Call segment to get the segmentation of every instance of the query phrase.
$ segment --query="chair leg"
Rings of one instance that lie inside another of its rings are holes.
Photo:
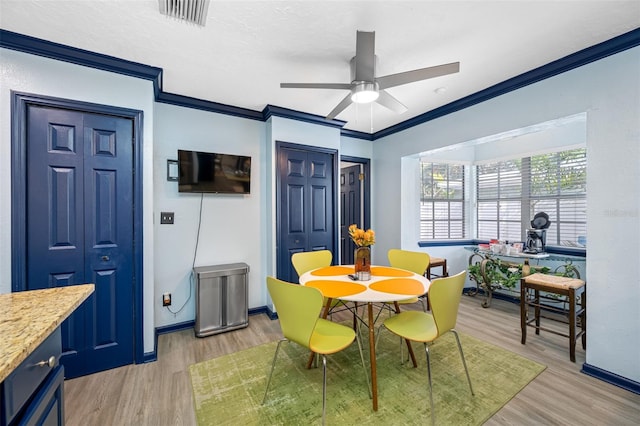
[[[426,313],[428,310],[428,306],[429,305],[425,304],[425,299],[424,297],[420,297],[419,299],[422,305],[423,311]]]
[[[585,351],[586,349],[586,288],[583,288],[581,295],[581,301],[582,315],[581,320],[582,340],[582,347]]]
[[[470,377],[466,363],[463,352],[459,337],[459,336],[456,330],[452,329],[451,330],[454,334],[455,335],[458,347],[461,357],[465,371],[468,381],[470,389],[472,395],[475,395],[473,390],[471,381]]]
[[[540,303],[540,292],[538,289],[534,289],[534,298],[535,304],[534,308],[535,322],[535,334],[538,335],[540,334],[540,316],[541,312]]]
[[[528,291],[524,280],[521,280],[520,312],[521,326],[521,344],[525,344],[526,342],[527,325],[528,307]]]
[[[429,349],[427,343],[424,343],[425,350],[426,354],[427,364],[428,377],[429,389],[430,404],[431,414],[432,425],[435,425],[435,416],[433,396],[432,382],[432,378],[430,360],[430,354]]]
[[[263,404],[265,403],[267,394],[270,384],[276,361],[277,357],[280,347],[281,343],[288,340],[285,337],[278,342],[274,356],[272,362],[271,368],[266,387],[262,403]]]
[[[360,356],[363,368],[367,382],[370,398],[371,400],[373,397],[371,383],[371,382],[365,363],[362,346],[361,342],[359,338],[358,334],[356,334],[356,339],[358,346]]]
[[[326,355],[323,354],[322,358],[323,364],[323,390],[322,399],[323,397],[322,404],[322,425],[324,426],[325,424],[326,399]]]
[[[569,302],[569,324],[570,356],[570,360],[574,363],[576,360],[575,352],[576,340],[576,330],[577,326],[576,323],[577,319],[576,314],[576,304],[575,289],[569,289],[569,294],[568,298]]]
[[[400,364],[403,365],[405,364],[403,349],[403,342],[404,338],[400,337]],[[381,324],[378,328],[376,332],[375,348],[377,352],[377,347],[380,336],[380,333],[382,329],[387,327],[384,327],[384,324]],[[407,361],[409,358],[409,353],[408,356]]]
[[[387,328],[383,325],[385,324],[381,324],[378,328],[376,332],[376,337],[374,346],[376,351],[377,351],[377,347],[380,336],[381,331],[384,327],[385,329]]]

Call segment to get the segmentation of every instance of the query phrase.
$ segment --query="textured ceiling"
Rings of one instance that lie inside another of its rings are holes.
[[[371,133],[384,129],[576,52],[637,28],[640,23],[640,1],[524,1],[211,1],[204,28],[160,15],[157,0],[64,1],[60,0],[18,1],[0,0],[0,28],[7,30],[164,69],[163,91],[258,111],[270,105],[326,116],[348,92],[342,90],[280,89],[280,82],[350,83],[349,61],[355,55],[356,30],[376,31],[377,75],[385,75],[457,61],[462,65],[459,73],[387,89],[390,93],[408,107],[408,112],[397,114],[377,105],[352,105],[336,118],[347,122],[344,128]]]

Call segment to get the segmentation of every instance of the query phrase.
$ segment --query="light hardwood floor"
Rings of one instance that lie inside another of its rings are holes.
[[[123,367],[65,382],[65,414],[67,425],[194,425],[195,421],[188,369],[188,365],[276,340],[280,337],[278,322],[269,320],[266,315],[249,316],[249,327],[205,338],[196,338],[192,329],[161,335],[158,341],[158,361],[151,363]],[[485,309],[480,306],[481,299],[463,296],[460,309],[457,329],[546,365],[547,369],[541,374],[488,421],[485,425],[640,425],[640,396],[581,373],[580,369],[585,360],[585,351],[577,344],[576,364],[569,361],[568,339],[544,332],[539,336],[533,335],[533,328],[529,331],[526,345],[520,345],[519,306],[505,301],[494,300],[491,308]],[[416,424],[426,423],[418,418]]]

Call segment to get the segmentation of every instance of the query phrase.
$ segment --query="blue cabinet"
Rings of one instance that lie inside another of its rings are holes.
[[[64,400],[63,396],[64,380],[64,368],[58,361],[61,354],[61,335],[59,327],[15,369],[0,385],[0,405],[1,409],[0,426],[29,425],[64,425]]]
[[[63,396],[64,388],[64,367],[59,364],[47,378],[29,404],[25,409],[23,416],[17,421],[17,425],[37,426],[64,425],[64,400]]]

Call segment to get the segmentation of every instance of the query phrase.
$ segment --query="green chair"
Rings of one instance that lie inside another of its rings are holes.
[[[391,267],[398,268],[410,271],[423,276],[429,267],[430,259],[429,253],[421,252],[417,252],[398,249],[390,249],[388,252],[388,259]],[[425,312],[427,311],[423,297],[416,297],[398,302],[400,304],[412,304],[420,301]]]
[[[292,341],[322,356],[323,373],[322,416],[323,425],[325,423],[326,401],[326,355],[336,353],[350,346],[356,339],[365,376],[370,387],[370,385],[361,345],[359,338],[351,328],[320,318],[319,314],[322,307],[322,295],[320,291],[314,288],[288,283],[272,277],[267,277],[267,287],[279,318],[281,328],[284,337],[278,342],[274,356],[262,404],[265,403],[280,346],[283,341]]]
[[[418,311],[404,311],[383,321],[383,327],[404,339],[424,343],[427,362],[429,390],[432,423],[435,423],[429,344],[450,330],[455,336],[472,395],[474,394],[469,374],[458,334],[455,329],[459,305],[466,277],[466,270],[456,275],[432,281],[428,292],[432,314]]]
[[[299,277],[300,276],[309,271],[318,268],[330,266],[332,262],[332,252],[328,250],[317,250],[315,251],[294,253],[291,258],[291,261]],[[344,304],[342,301],[333,299],[330,308],[332,310],[336,307]],[[326,306],[328,299],[324,297],[323,302],[323,307]]]

